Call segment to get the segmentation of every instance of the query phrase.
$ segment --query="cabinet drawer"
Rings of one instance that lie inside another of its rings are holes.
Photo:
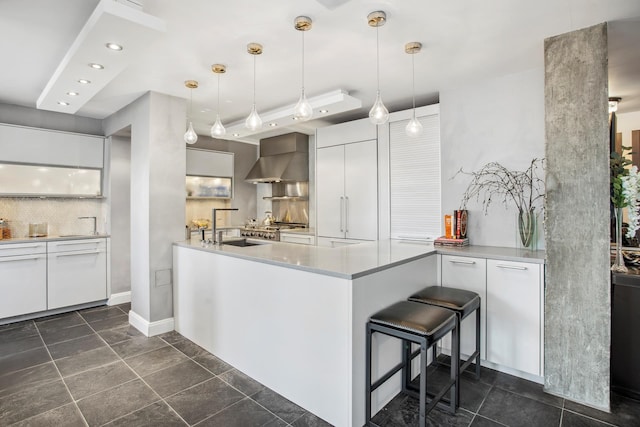
[[[48,253],[48,309],[52,309],[101,300],[107,298],[106,289],[106,263],[107,255],[105,250],[93,249],[52,253]]]
[[[46,242],[25,242],[27,243],[22,243],[0,244],[0,257],[11,256],[24,255],[37,254],[41,254],[46,252]]]
[[[53,253],[75,251],[97,250],[104,251],[106,248],[106,238],[97,238],[95,239],[89,239],[67,240],[47,242],[47,247],[48,253]]]
[[[297,234],[288,234],[280,233],[280,242],[293,243],[309,245],[315,245],[315,236],[311,235]]]
[[[47,259],[45,253],[36,254],[9,256],[0,257],[0,295],[0,318],[5,318],[47,310],[47,286],[46,273]]]

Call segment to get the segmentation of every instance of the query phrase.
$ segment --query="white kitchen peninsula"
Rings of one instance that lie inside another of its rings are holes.
[[[279,243],[274,243],[242,248],[225,245],[221,247],[201,248],[199,244],[178,243],[174,245],[174,311],[176,330],[183,335],[253,378],[336,426],[361,426],[364,422],[364,392],[365,324],[372,313],[394,302],[405,299],[412,293],[424,287],[437,284],[436,253],[432,245],[385,240],[335,248]],[[399,360],[399,343],[393,339],[376,336],[378,352],[374,354],[374,367],[383,362],[381,371]],[[378,390],[375,400],[380,408],[399,391],[399,381],[391,381]]]

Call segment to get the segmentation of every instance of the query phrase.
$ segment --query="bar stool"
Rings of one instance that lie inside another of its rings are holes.
[[[475,359],[475,371],[476,379],[480,379],[480,338],[481,300],[479,295],[475,292],[454,288],[438,286],[432,286],[421,290],[408,298],[411,301],[444,308],[454,311],[458,317],[458,321],[460,325],[465,318],[475,311],[476,313],[476,329],[475,333],[476,341],[476,348],[473,354],[471,354],[467,360],[462,362],[458,356],[459,374],[461,375]],[[452,336],[452,341],[457,340],[456,347],[460,351],[460,332],[456,336]],[[460,389],[459,382],[456,386],[458,403],[460,398]],[[436,360],[437,354],[437,350],[435,346],[433,348],[433,359]],[[452,354],[451,359],[453,365],[453,361],[457,359]]]
[[[457,315],[452,311],[438,307],[407,301],[400,301],[372,315],[367,323],[366,332],[366,383],[365,426],[377,426],[371,419],[371,393],[383,384],[397,372],[402,370],[402,391],[419,399],[420,406],[419,423],[420,427],[426,427],[426,415],[438,404],[444,406],[444,397],[449,390],[450,394],[449,406],[443,408],[454,414],[458,405],[456,388],[458,381],[458,364],[452,363],[450,369],[450,379],[436,396],[427,403],[427,353],[429,349],[448,333],[452,332],[453,338],[452,355],[459,357],[458,344],[459,319]],[[376,332],[402,340],[402,361],[373,383],[371,372],[372,336]],[[411,343],[419,344],[420,348],[415,352],[420,354],[420,382],[418,397],[414,391],[408,388],[411,375],[411,361],[414,357],[411,353]]]

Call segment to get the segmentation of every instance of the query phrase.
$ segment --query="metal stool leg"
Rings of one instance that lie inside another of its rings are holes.
[[[369,324],[367,324],[366,333],[366,354],[365,361],[366,365],[365,369],[366,383],[365,397],[366,395],[365,412],[365,426],[369,426],[371,419],[371,385],[372,387],[371,378],[372,378],[371,373],[371,352],[372,333],[371,328]]]
[[[456,409],[459,405],[460,401],[460,388],[459,384],[460,382],[459,375],[460,343],[460,323],[459,316],[456,316],[456,325],[452,332],[452,341],[453,345],[452,354],[452,358],[456,357],[459,363],[450,363],[450,379],[455,381],[454,385],[450,391],[450,409],[452,413],[455,413]]]
[[[421,427],[426,427],[426,401],[427,379],[427,374],[426,370],[427,362],[427,353],[428,349],[424,340],[421,344],[420,359],[420,389],[419,404],[420,402],[419,425]]]
[[[480,354],[481,342],[480,337],[481,327],[480,322],[481,324],[481,307],[479,306],[476,311],[476,349],[477,353],[476,360],[476,368],[475,372],[477,381],[480,379],[480,372],[481,368],[480,359]]]

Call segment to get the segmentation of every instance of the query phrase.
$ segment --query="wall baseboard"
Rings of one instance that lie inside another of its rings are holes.
[[[174,330],[174,318],[168,318],[153,322],[149,322],[138,314],[131,310],[129,313],[129,323],[141,332],[146,336],[149,337],[169,332]]]
[[[120,304],[129,303],[131,302],[131,291],[126,291],[128,292],[115,293],[111,294],[110,298],[108,300],[107,305],[111,306]]]

